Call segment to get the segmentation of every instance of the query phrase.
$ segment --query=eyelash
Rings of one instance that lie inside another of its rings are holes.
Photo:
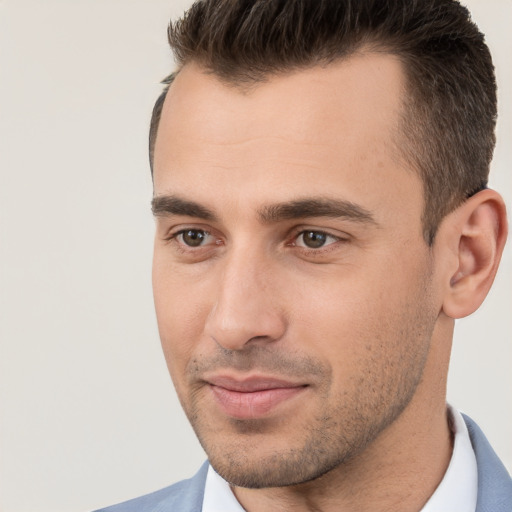
[[[301,228],[294,231],[288,239],[292,241],[284,243],[286,247],[294,247],[299,249],[305,256],[320,256],[335,249],[337,244],[349,241],[348,237],[336,236],[326,231],[315,229],[305,229]],[[209,247],[201,244],[195,247],[187,244],[178,238],[188,232],[202,233],[203,236],[212,236],[212,233],[204,229],[188,227],[170,234],[163,239],[168,242],[174,242],[177,248],[184,253],[195,253],[202,248]],[[297,245],[297,241],[301,235],[303,236],[307,233],[311,233],[333,239],[334,241],[325,245],[315,248]],[[218,239],[212,244],[217,246],[222,245],[222,241]]]
[[[168,242],[176,242],[178,245],[194,250],[194,247],[179,241],[178,238],[188,232],[194,232],[201,233],[205,236],[211,236],[210,232],[204,229],[196,228],[187,228],[171,233],[163,239]],[[216,245],[220,245],[218,242]],[[199,247],[204,247],[200,245]]]
[[[314,229],[302,229],[293,233],[292,242],[286,244],[287,246],[298,247],[303,251],[306,251],[319,254],[332,249],[331,245],[332,246],[338,242],[345,241],[342,237],[334,235],[328,232],[322,230]],[[327,239],[333,239],[333,241],[329,243],[324,244],[317,248],[298,245],[296,241],[307,234],[314,234],[317,236],[323,236]]]

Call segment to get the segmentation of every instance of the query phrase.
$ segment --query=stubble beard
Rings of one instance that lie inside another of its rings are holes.
[[[228,420],[230,434],[221,434],[209,422],[202,409],[200,401],[195,402],[185,411],[194,430],[214,469],[227,481],[234,486],[252,488],[284,487],[301,484],[317,479],[335,469],[344,466],[365,449],[391,424],[397,419],[410,402],[421,379],[427,353],[421,355],[407,371],[391,382],[367,382],[354,394],[337,401],[337,405],[329,410],[321,410],[309,420],[298,418],[297,427],[281,437],[281,444],[273,451],[268,451],[276,437],[271,430],[280,428],[279,424],[267,419]],[[329,395],[328,391],[317,396],[317,402],[327,404]],[[397,369],[390,367],[386,373]],[[294,418],[289,418],[289,423],[294,422]],[[301,413],[299,406],[297,414]]]
[[[315,359],[307,357],[302,360],[290,359],[289,354],[283,355],[265,347],[254,347],[247,353],[219,354],[218,362],[241,369],[281,370],[286,375],[301,375],[301,371],[323,376],[320,385],[314,390],[316,413],[309,413],[309,418],[286,417],[283,422],[297,425],[292,431],[288,425],[279,433],[283,423],[276,419],[226,420],[221,430],[210,424],[201,401],[201,393],[191,392],[182,403],[189,420],[214,469],[227,481],[234,486],[249,488],[283,487],[301,484],[317,479],[337,468],[341,468],[360,454],[388,427],[394,423],[411,401],[421,381],[429,353],[431,340],[438,312],[424,295],[408,302],[393,318],[387,318],[387,326],[380,333],[377,324],[369,327],[369,332],[377,333],[372,346],[364,356],[361,373],[354,376],[347,389],[337,391],[341,396],[333,396],[332,369]],[[427,293],[427,287],[419,286],[418,294]],[[278,436],[280,441],[275,449],[269,449]],[[195,360],[194,367],[199,373],[201,365]],[[297,415],[302,413],[299,405]]]

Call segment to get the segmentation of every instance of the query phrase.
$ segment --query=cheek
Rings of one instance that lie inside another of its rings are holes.
[[[318,357],[324,359],[333,369],[338,378],[349,379],[360,371],[361,361],[369,356],[374,347],[377,330],[375,324],[379,323],[380,316],[371,302],[355,295],[338,294],[330,293],[327,298],[313,298],[308,307],[304,307],[297,326],[298,339],[304,339],[304,334],[309,332],[309,350]]]
[[[174,381],[180,379],[201,337],[207,312],[207,308],[201,303],[202,294],[185,280],[181,279],[170,270],[161,266],[155,260],[153,268],[153,290],[156,314],[161,343],[169,370]]]
[[[426,274],[422,271],[403,268],[401,274],[398,269],[388,272],[380,272],[373,276],[369,271],[357,272],[331,279],[313,293],[303,296],[294,316],[298,322],[296,333],[296,339],[304,339],[303,333],[308,332],[309,350],[329,362],[334,371],[335,379],[345,382],[355,382],[366,375],[371,379],[371,373],[387,374],[396,370],[404,358],[415,358],[414,354],[424,354],[428,347],[431,331],[435,322],[435,312],[426,285]]]

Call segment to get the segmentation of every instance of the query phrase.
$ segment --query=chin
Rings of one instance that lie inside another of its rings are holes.
[[[330,436],[296,438],[295,443],[291,444],[291,433],[278,441],[269,435],[228,435],[225,440],[213,435],[207,439],[199,437],[200,441],[208,456],[210,463],[217,473],[233,486],[256,489],[260,488],[282,487],[302,484],[319,478],[352,458],[354,447],[343,446],[342,442],[337,444]]]

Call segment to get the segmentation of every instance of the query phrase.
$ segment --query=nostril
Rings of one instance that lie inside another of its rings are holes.
[[[259,345],[271,343],[281,338],[285,331],[285,323],[279,315],[272,311],[268,311],[254,316],[250,320],[244,319],[242,315],[238,316],[236,322],[233,316],[228,324],[225,317],[223,320],[214,315],[207,320],[205,327],[205,334],[211,338],[216,344],[225,349],[232,351],[236,351],[244,349],[249,345]]]

